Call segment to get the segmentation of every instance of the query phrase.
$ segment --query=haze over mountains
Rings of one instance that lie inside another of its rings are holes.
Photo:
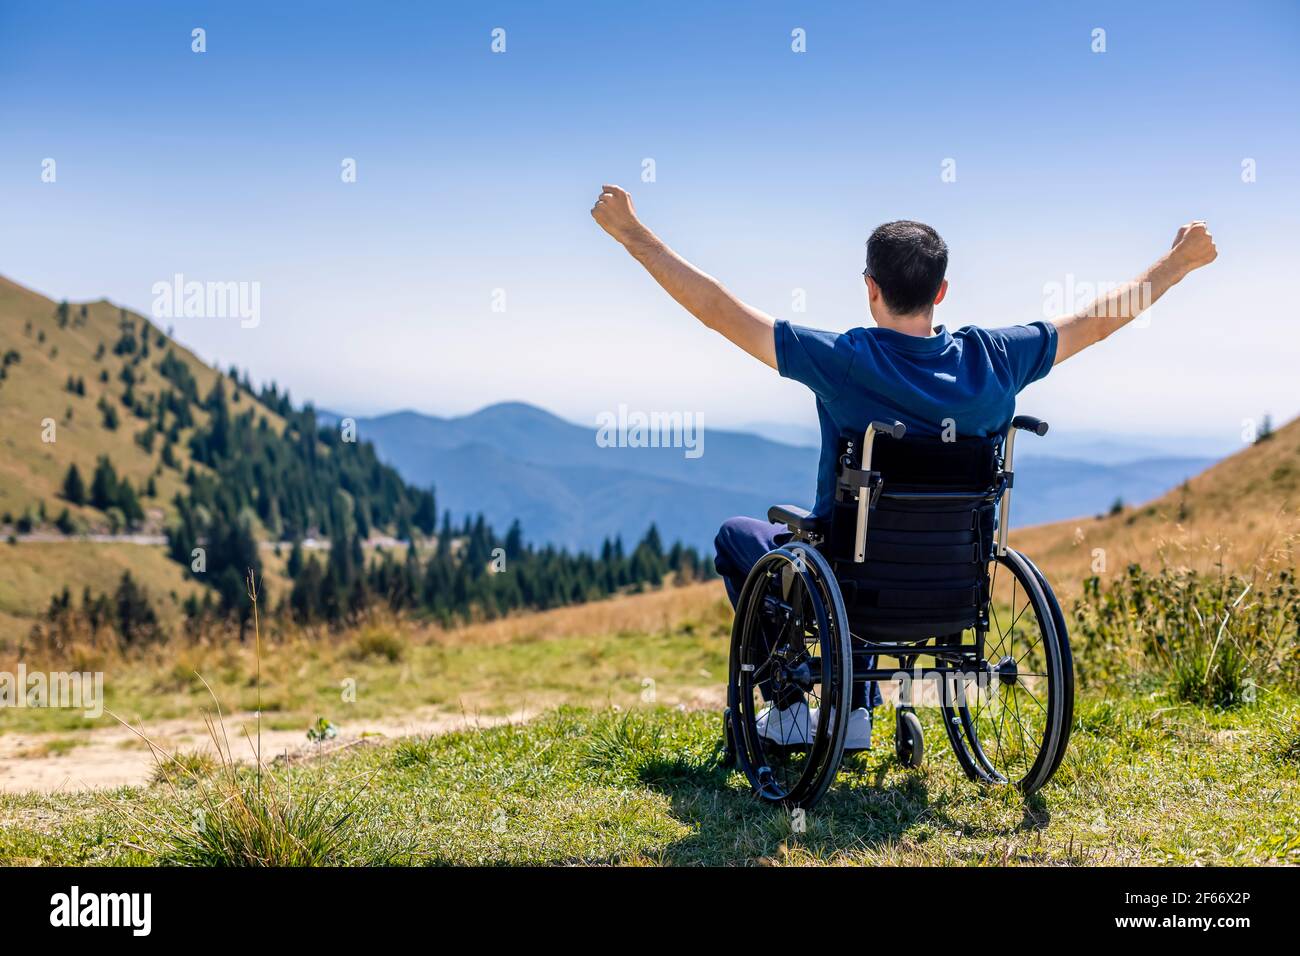
[[[606,536],[620,535],[630,550],[654,521],[665,544],[678,539],[708,551],[718,524],[733,513],[762,516],[773,502],[808,504],[813,495],[818,450],[802,445],[797,426],[758,426],[795,444],[737,430],[707,429],[701,446],[656,448],[601,447],[596,423],[571,423],[534,406],[510,402],[451,419],[404,412],[358,420],[360,445],[342,444],[327,412],[313,418],[273,388],[251,389],[246,376],[218,372],[145,318],[108,301],[62,304],[0,277],[0,528],[17,542],[0,553],[0,637],[27,633],[62,587],[108,594],[128,570],[157,597],[162,621],[178,621],[182,602],[209,593],[176,556],[186,548],[80,537],[81,531],[183,532],[190,517],[246,529],[250,563],[255,541],[272,594],[290,595],[298,582],[288,558],[272,545],[304,533],[319,537],[361,521],[382,540],[409,524],[419,529],[427,561],[434,519],[449,510],[464,538],[467,519],[481,514],[499,530],[518,519],[528,540],[597,553]],[[1293,423],[1206,471],[1218,449],[1171,436],[1120,436],[1055,429],[1044,439],[1026,437],[1019,447],[1012,533],[1078,577],[1089,573],[1083,545],[1100,540],[1109,551],[1151,557],[1138,547],[1192,531],[1203,537],[1228,531],[1265,544],[1275,529],[1292,535],[1298,424]],[[218,524],[194,530],[194,539],[225,541]],[[1093,521],[1119,498],[1129,507],[1113,518]],[[74,495],[68,488],[74,465],[87,486]],[[451,594],[447,582],[436,581],[421,594]],[[1165,506],[1134,508],[1165,493]],[[437,488],[436,516],[426,489]]]
[[[381,457],[413,484],[436,486],[439,504],[457,514],[482,511],[493,524],[503,526],[518,517],[529,540],[587,549],[598,547],[604,537],[620,533],[626,541],[636,539],[652,520],[666,537],[709,548],[719,523],[733,514],[765,515],[771,503],[812,504],[818,453],[810,444],[789,444],[746,432],[708,428],[700,457],[687,457],[685,448],[602,448],[596,441],[597,427],[570,423],[542,409],[524,403],[502,403],[459,417],[444,418],[407,411],[356,420],[360,437],[374,443]],[[1132,505],[1153,499],[1213,463],[1214,454],[1169,455],[1170,438],[1117,439],[1084,433],[1074,437],[1055,433],[1021,442],[1014,519],[1018,526],[1106,512],[1117,499]],[[799,443],[798,426],[754,426]],[[1053,446],[1075,451],[1058,456]]]
[[[449,509],[458,521],[481,512],[494,527],[507,528],[518,518],[529,541],[592,551],[615,534],[631,545],[655,521],[663,538],[709,548],[718,524],[733,514],[765,515],[771,503],[811,504],[817,463],[816,436],[793,425],[755,425],[767,435],[708,427],[700,455],[688,448],[601,447],[595,424],[575,424],[527,403],[504,403],[451,419],[405,411],[358,420],[359,434],[413,486],[436,487],[438,510]],[[175,443],[179,468],[162,468],[138,441],[139,426],[114,430],[99,427],[93,403],[119,396],[122,358],[101,354],[121,336],[120,322],[143,323],[143,318],[104,301],[75,306],[68,321],[59,320],[55,303],[6,280],[0,282],[4,342],[14,358],[0,411],[12,460],[0,473],[0,499],[13,516],[59,501],[59,485],[71,459],[91,471],[97,455],[108,454],[137,488],[155,474],[158,493],[144,503],[151,525],[163,526],[174,518],[172,503],[190,459],[184,442]],[[1133,505],[1155,498],[1213,462],[1216,449],[1171,436],[1127,438],[1100,433],[1070,433],[1058,428],[1044,438],[1021,442],[1014,519],[1018,526],[1106,512],[1117,499]],[[176,343],[165,341],[157,350],[175,350],[206,396],[218,374]],[[30,423],[67,406],[58,446],[42,444]],[[149,367],[133,387],[143,401],[168,383]],[[67,382],[84,379],[88,396],[69,394]],[[96,513],[72,506],[72,516],[94,523]],[[267,410],[275,428],[281,427],[279,414]]]
[[[0,646],[42,627],[40,640],[59,647],[67,634],[110,630],[123,645],[150,643],[188,629],[239,627],[241,640],[253,611],[251,579],[264,599],[263,612],[295,626],[345,626],[375,608],[444,622],[565,606],[664,583],[695,581],[711,567],[690,549],[643,530],[593,555],[529,548],[511,519],[498,532],[474,503],[455,516],[439,508],[427,481],[418,487],[378,460],[374,445],[300,407],[272,381],[254,387],[247,372],[211,368],[146,317],[105,300],[83,303],[57,302],[0,276],[0,538]],[[520,447],[533,425],[525,420],[509,442]],[[492,474],[501,466],[489,460],[481,471]]]

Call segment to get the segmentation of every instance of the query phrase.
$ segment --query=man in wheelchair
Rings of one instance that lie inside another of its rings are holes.
[[[844,475],[865,475],[870,452],[859,440],[852,463],[845,456],[845,436],[871,437],[870,424],[882,421],[892,435],[937,440],[1001,438],[1013,423],[1016,394],[1063,361],[1125,325],[1192,270],[1213,260],[1217,252],[1203,220],[1179,228],[1172,249],[1130,283],[1071,316],[996,329],[967,326],[954,330],[933,323],[933,311],[947,296],[948,247],[933,228],[915,221],[890,222],[875,228],[867,242],[865,278],[869,309],[876,326],[837,333],[799,326],[774,318],[737,298],[716,280],[683,260],[638,220],[628,192],[606,184],[592,210],[593,217],[692,315],[745,351],[813,392],[823,440],[813,511],[786,506],[772,509],[769,521],[748,517],[729,518],[718,531],[716,564],[734,607],[756,563],[794,538],[819,543],[826,534],[838,498],[851,506],[868,492],[869,475],[857,489],[844,486]],[[770,677],[756,683],[767,705],[753,722],[759,736],[780,746],[811,745],[820,719],[806,699],[808,682]],[[852,684],[843,749],[865,749],[871,742],[871,710],[881,702],[873,680]],[[1003,492],[1010,487],[1009,453],[1004,471],[991,470],[989,481],[1000,480]],[[853,668],[870,670],[873,656],[853,657]],[[857,561],[863,561],[865,546],[859,532]],[[1027,419],[1041,435],[1046,425]]]

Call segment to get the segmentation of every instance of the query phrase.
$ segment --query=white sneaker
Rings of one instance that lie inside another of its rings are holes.
[[[783,711],[770,704],[756,719],[757,732],[761,736],[781,746],[804,745],[811,744],[816,717],[805,702],[799,701]]]
[[[857,708],[850,712],[845,743],[845,750],[865,750],[871,748],[872,728],[872,714],[869,708]]]

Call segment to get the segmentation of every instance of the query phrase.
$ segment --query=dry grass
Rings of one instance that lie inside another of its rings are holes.
[[[358,802],[375,773],[367,774],[359,786],[295,788],[292,779],[270,774],[263,763],[260,706],[250,744],[254,749],[254,767],[243,769],[233,757],[220,702],[205,682],[215,710],[206,720],[215,755],[168,754],[141,731],[136,731],[155,755],[154,781],[167,789],[171,801],[161,808],[137,802],[124,805],[105,799],[106,809],[121,817],[134,834],[126,845],[139,852],[154,854],[159,863],[174,865],[271,867],[337,865],[349,862],[348,849],[354,838],[350,825]],[[261,643],[257,585],[250,570],[247,585],[253,612],[256,695],[261,700]],[[189,800],[181,788],[192,788],[195,797]]]
[[[721,581],[712,581],[638,594],[620,595],[605,600],[535,613],[523,613],[492,621],[471,624],[448,630],[429,628],[429,639],[450,645],[492,645],[519,641],[651,632],[671,630],[687,620],[724,620],[729,625],[731,616]]]
[[[9,544],[0,542],[0,626],[0,647],[15,646],[30,633],[33,624],[48,608],[51,598],[66,583],[79,606],[84,587],[90,587],[95,594],[113,593],[125,571],[144,584],[164,626],[173,629],[183,620],[180,604],[191,593],[202,591],[200,585],[184,576],[183,567],[170,559],[162,547],[121,543],[97,543],[85,541]]]
[[[1153,568],[1159,563],[1205,572],[1220,567],[1247,573],[1257,566],[1275,564],[1300,541],[1300,423],[1297,419],[1267,438],[1220,462],[1151,504],[1104,517],[1072,520],[1024,528],[1012,525],[1010,544],[1033,558],[1062,594],[1075,595],[1084,580],[1096,574],[1108,580],[1134,563]],[[1100,556],[1105,567],[1095,566]]]
[[[692,704],[725,681],[725,657],[731,614],[720,583],[711,582],[451,628],[377,612],[349,631],[297,627],[278,620],[264,625],[260,664],[266,693],[260,705],[253,691],[259,662],[251,632],[243,645],[234,626],[215,629],[197,641],[177,640],[123,652],[112,642],[78,642],[63,654],[28,652],[17,657],[0,653],[0,668],[13,670],[21,656],[29,670],[104,671],[106,707],[130,717],[154,721],[188,717],[206,705],[207,693],[195,675],[202,673],[222,699],[240,713],[264,712],[275,730],[297,729],[322,715],[348,722],[428,710],[498,714],[570,703],[629,703],[640,699],[645,678],[658,681],[660,700]],[[29,708],[15,711],[7,718],[9,730],[64,732],[82,727],[85,721],[74,711]],[[354,702],[340,700],[344,681],[357,690]]]

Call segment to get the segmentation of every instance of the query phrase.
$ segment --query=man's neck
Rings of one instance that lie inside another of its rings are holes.
[[[876,317],[876,321],[879,326],[908,335],[918,337],[930,337],[934,335],[933,326],[933,313],[927,313],[910,316],[888,316]]]

